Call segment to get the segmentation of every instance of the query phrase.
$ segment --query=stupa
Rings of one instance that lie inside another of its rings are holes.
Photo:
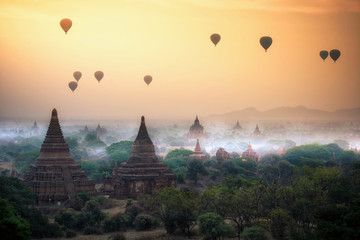
[[[197,139],[197,141],[194,153],[189,156],[190,161],[192,159],[196,159],[200,160],[204,162],[207,160],[207,156],[202,152],[199,142],[199,139]]]
[[[175,186],[176,179],[176,175],[172,173],[170,169],[166,167],[166,164],[160,162],[155,154],[154,145],[148,134],[144,116],[141,117],[141,122],[137,137],[132,145],[131,154],[127,162],[121,164],[119,168],[116,163],[112,173],[111,180],[113,192],[110,195],[110,197],[119,199],[136,198],[145,194],[150,194],[155,190],[161,189],[167,187]],[[109,186],[107,189],[111,189]]]
[[[222,162],[228,159],[230,159],[230,155],[227,151],[226,152],[224,148],[219,148],[216,153],[216,157],[218,165],[218,169],[222,170]]]
[[[259,156],[252,148],[251,144],[249,142],[247,150],[242,153],[242,157],[251,159],[255,161],[256,162],[260,161],[259,160]]]
[[[237,121],[237,122],[233,129],[236,130],[241,130],[242,128],[240,124],[239,125],[239,121]]]
[[[81,166],[75,163],[74,159],[72,158],[67,144],[64,139],[58,118],[56,109],[53,109],[51,118],[47,133],[40,150],[40,155],[36,160],[35,164],[30,165],[29,170],[24,175],[24,184],[26,185],[38,194],[38,205],[43,205],[58,204],[58,202],[63,202],[69,199],[74,199],[76,193],[84,192],[92,196],[97,195],[94,182],[90,180],[85,172],[81,170]]]
[[[254,136],[261,136],[262,135],[259,129],[258,124],[256,124],[256,127],[253,133]]]

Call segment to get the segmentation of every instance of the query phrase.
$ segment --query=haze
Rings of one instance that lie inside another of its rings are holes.
[[[226,0],[154,0],[92,1],[88,0],[70,1],[27,1],[1,0],[0,8],[0,118],[18,118],[47,119],[52,108],[57,107],[62,119],[110,119],[129,118],[136,119],[143,114],[149,119],[194,118],[195,114],[204,115],[219,114],[249,107],[265,110],[281,106],[295,106],[299,105],[330,111],[342,108],[355,108],[360,106],[360,70],[359,66],[360,52],[360,2],[356,0],[295,0],[248,0],[244,1]],[[324,62],[320,59],[319,50],[340,49],[342,54],[336,64],[329,58]],[[73,71],[83,72],[78,87],[73,94],[68,87],[68,82],[73,81]],[[260,36],[271,36],[274,42],[266,54],[260,45]],[[66,36],[59,25],[61,18],[70,18],[74,24]],[[217,47],[213,46],[209,38],[212,33],[219,33],[222,38]],[[105,75],[100,84],[96,80],[93,73],[101,69]],[[143,80],[143,76],[150,74],[154,79],[148,87]]]

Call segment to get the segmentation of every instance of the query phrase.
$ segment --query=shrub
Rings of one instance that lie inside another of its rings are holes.
[[[268,238],[265,234],[265,229],[261,228],[262,227],[258,227],[254,226],[256,227],[250,227],[246,228],[242,234],[245,240],[267,240]]]
[[[133,204],[129,206],[128,206],[125,211],[125,212],[130,218],[130,222],[133,222],[137,216],[139,214],[145,211],[144,210],[144,209],[138,205],[137,204]]]
[[[133,224],[135,227],[136,231],[142,231],[149,230],[153,228],[158,226],[158,224],[157,220],[153,217],[147,214],[139,214],[135,219],[135,220],[133,223]]]
[[[72,209],[69,209],[60,213],[55,216],[55,221],[61,225],[63,225],[67,228],[72,229],[76,229],[78,224],[78,216],[79,214]]]
[[[101,234],[101,230],[100,232],[97,228],[93,227],[86,227],[84,230],[84,234],[86,235],[90,235]]]
[[[222,217],[215,213],[210,212],[200,215],[198,219],[199,223],[199,227],[200,233],[206,237],[207,238],[217,239],[221,239],[223,237],[227,237],[232,235],[232,228],[230,225],[226,224],[222,218]]]
[[[105,232],[109,232],[118,231],[125,229],[132,226],[132,223],[129,216],[125,214],[118,214],[108,219],[107,218],[104,222],[104,226],[103,228]]]

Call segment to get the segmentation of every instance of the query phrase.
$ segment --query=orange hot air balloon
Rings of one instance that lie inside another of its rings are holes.
[[[78,85],[77,82],[73,81],[70,81],[72,82],[68,82],[70,83],[68,84],[70,89],[74,92]]]
[[[99,84],[102,78],[103,78],[104,74],[102,71],[96,71],[94,74],[95,78],[98,80]]]
[[[211,40],[215,46],[216,48],[216,46],[221,39],[221,36],[219,34],[215,33],[216,34],[212,34],[210,37]]]
[[[65,32],[67,35],[67,33],[71,27],[72,25],[72,21],[70,19],[66,18],[65,18],[60,21],[60,25]]]
[[[78,71],[75,71],[73,74],[73,75],[77,82],[78,81],[80,81],[78,80],[82,77],[82,73]]]
[[[152,77],[149,75],[146,75],[144,78],[144,80],[148,86],[151,82],[152,80]]]

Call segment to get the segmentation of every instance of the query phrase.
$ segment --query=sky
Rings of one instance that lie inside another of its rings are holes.
[[[253,107],[261,111],[283,106],[302,106],[330,111],[345,108],[360,108],[360,0],[151,0],[60,0],[0,0],[0,119],[20,118],[37,119],[48,119],[54,106],[62,119],[133,119],[143,115],[155,119],[193,119],[195,115],[204,116],[223,113]],[[342,54],[335,64],[329,57],[324,63],[319,55],[320,50],[339,49]],[[74,94],[67,85],[73,78],[73,71],[82,71],[82,77]],[[273,43],[266,53],[258,41],[263,36],[272,36]],[[64,17],[72,20],[72,28],[65,34],[59,23]],[[210,40],[212,33],[221,34],[221,40],[215,48]],[[99,84],[93,75],[98,70],[104,71],[104,77]],[[151,75],[154,79],[148,87],[143,80],[144,75]]]

